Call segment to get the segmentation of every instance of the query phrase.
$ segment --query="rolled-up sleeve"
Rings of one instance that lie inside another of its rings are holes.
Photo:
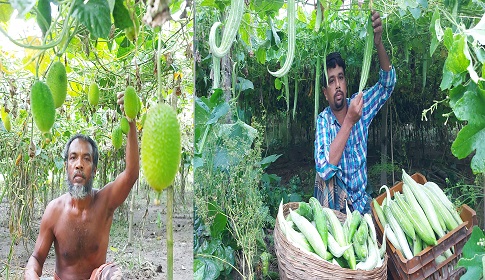
[[[379,79],[377,83],[364,92],[364,106],[362,114],[362,117],[367,127],[369,126],[371,121],[389,98],[394,89],[396,82],[396,71],[393,66],[390,71],[385,71],[381,69],[379,73]]]
[[[339,167],[329,163],[329,155],[331,140],[331,129],[328,129],[329,125],[331,125],[328,120],[325,116],[325,110],[318,115],[315,139],[315,152],[314,159],[315,157],[316,170],[320,177],[325,181],[329,179],[335,175],[340,169]]]

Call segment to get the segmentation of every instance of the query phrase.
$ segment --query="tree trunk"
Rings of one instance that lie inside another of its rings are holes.
[[[386,101],[386,103],[382,109],[381,124],[381,139],[380,143],[381,147],[381,165],[382,167],[380,177],[380,184],[383,185],[387,185],[387,172],[386,168],[387,162],[387,146],[388,140],[387,142],[388,134],[387,118],[388,112],[388,104]]]

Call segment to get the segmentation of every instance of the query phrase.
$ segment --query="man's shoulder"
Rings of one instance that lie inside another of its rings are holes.
[[[59,208],[64,206],[67,201],[68,197],[69,199],[69,194],[67,193],[64,194],[54,199],[49,202],[46,208],[46,212],[49,208],[49,210],[54,210],[59,209]]]

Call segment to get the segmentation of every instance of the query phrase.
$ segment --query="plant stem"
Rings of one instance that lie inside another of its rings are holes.
[[[167,221],[167,280],[173,280],[173,257],[174,259],[173,250],[173,242],[174,244],[173,235],[173,211],[174,193],[173,184],[167,188],[167,217],[166,215]]]

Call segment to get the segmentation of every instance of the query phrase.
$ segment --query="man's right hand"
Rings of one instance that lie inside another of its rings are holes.
[[[354,99],[351,100],[346,117],[351,123],[352,125],[359,121],[361,117],[362,113],[363,105],[363,92],[361,92],[356,95]]]

